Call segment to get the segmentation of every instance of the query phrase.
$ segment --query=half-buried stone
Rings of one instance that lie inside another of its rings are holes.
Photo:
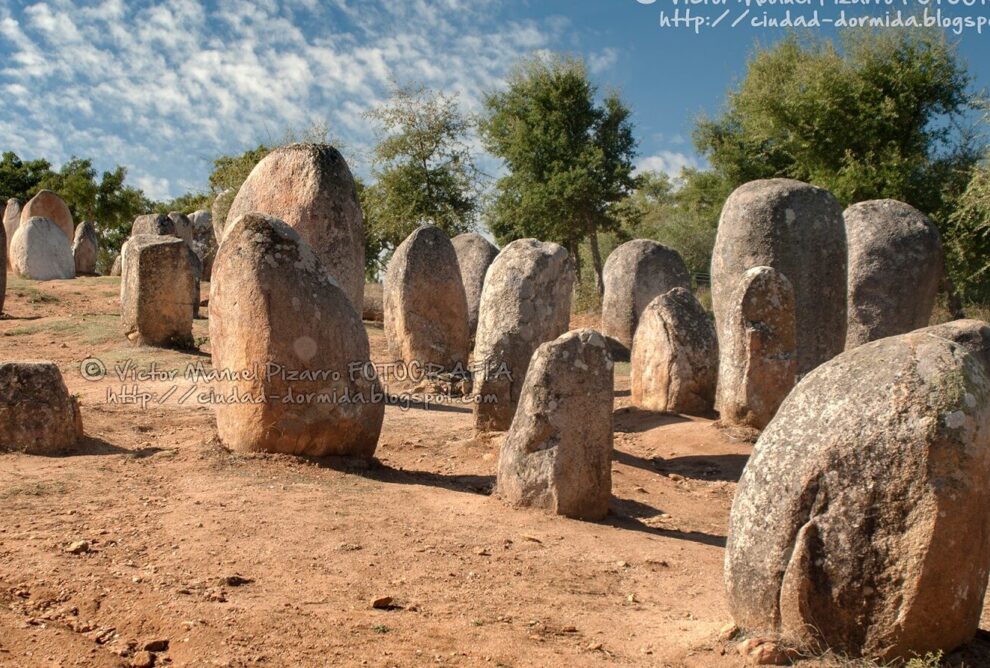
[[[370,350],[366,331],[350,300],[299,234],[283,222],[261,213],[248,213],[228,225],[215,262],[210,298],[210,334],[214,369],[229,380],[219,384],[217,391],[227,399],[215,403],[218,432],[224,444],[237,451],[263,451],[315,456],[373,457],[380,434],[385,407],[377,377],[370,363]]]

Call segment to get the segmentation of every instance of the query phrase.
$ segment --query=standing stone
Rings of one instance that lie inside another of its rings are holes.
[[[293,144],[276,149],[258,163],[240,188],[227,215],[228,223],[249,212],[261,212],[282,220],[295,229],[309,245],[347,295],[358,312],[363,304],[365,246],[364,221],[353,178],[345,160],[335,148],[326,144]]]
[[[46,218],[33,217],[22,220],[10,244],[10,258],[13,271],[22,277],[34,280],[54,280],[75,278],[75,267],[70,240],[55,223]]]
[[[132,224],[131,237],[143,235],[173,236],[177,238],[179,237],[174,220],[163,214],[146,214],[136,217]]]
[[[96,265],[98,253],[98,238],[93,223],[85,221],[76,227],[72,249],[76,274],[94,274],[96,270]]]
[[[0,258],[0,315],[2,315],[4,306],[7,280],[7,269],[8,264],[7,260],[8,252],[8,248],[5,229],[0,225],[0,254],[3,254]]]
[[[3,225],[5,229],[7,248],[7,262],[6,267],[11,270],[9,245],[19,225],[21,210],[21,202],[15,198],[10,198],[7,202],[5,207],[3,219]]]
[[[620,345],[619,353],[626,355],[631,347],[641,313],[654,298],[678,287],[691,290],[691,277],[680,255],[674,250],[657,242],[646,239],[636,239],[620,245],[609,255],[603,268],[604,292],[602,306],[602,332]]]
[[[720,349],[718,388],[716,403],[722,425],[762,429],[770,422],[781,403],[794,386],[797,376],[795,307],[794,291],[789,280],[779,272],[769,267],[755,267],[745,272],[731,300],[731,308],[723,325]]]
[[[485,277],[488,268],[498,254],[499,250],[479,233],[465,233],[455,236],[452,241],[455,252],[467,302],[469,335],[473,339],[477,330],[479,305]]]
[[[110,272],[110,276],[122,276],[122,253],[118,253],[113,262]]]
[[[207,210],[200,210],[192,213],[188,217],[192,227],[193,249],[203,264],[202,276],[203,280],[209,281],[212,274],[212,265],[215,258],[217,243],[213,226],[211,212]]]
[[[167,235],[137,235],[130,238],[122,247],[121,320],[127,338],[135,344],[168,347],[191,347],[193,343],[192,333],[193,311],[192,297],[195,283],[195,271],[190,258],[192,253],[181,239]]]
[[[0,452],[17,452],[29,454],[46,455],[56,454],[73,447],[83,435],[82,417],[75,397],[69,394],[60,371],[55,363],[48,361],[19,361],[15,362],[0,362]]]
[[[713,408],[718,377],[718,344],[713,323],[703,307],[688,289],[677,287],[653,299],[640,316],[631,353],[631,400],[633,405],[651,410],[697,415],[710,414]]]
[[[770,266],[786,276],[794,288],[798,374],[803,375],[843,350],[846,330],[846,239],[841,207],[828,191],[789,178],[752,181],[736,189],[725,202],[720,219],[712,260],[712,303],[720,341],[725,338],[735,292],[745,271],[757,266]]]
[[[227,220],[227,216],[231,205],[237,193],[236,189],[228,188],[217,195],[213,200],[210,211],[211,215],[211,220],[217,245],[222,242],[224,225]]]
[[[367,283],[364,290],[362,319],[366,321],[377,322],[384,322],[384,304],[383,285],[380,283]]]
[[[63,199],[50,190],[41,190],[22,208],[20,220],[22,224],[32,217],[40,217],[50,219],[63,232],[70,243],[74,237],[74,223],[70,210]]]
[[[190,248],[193,248],[193,227],[189,218],[180,212],[168,212],[167,217],[173,222],[175,229],[175,235],[184,240]]]
[[[907,204],[889,199],[858,203],[846,209],[844,216],[848,248],[848,325],[846,337],[846,350],[870,341],[907,332],[926,326],[931,317],[943,272],[943,256],[938,230],[924,214]]]
[[[201,290],[201,284],[203,268],[202,262],[192,248],[189,248],[187,243],[188,259],[193,273],[194,279],[190,298],[193,305],[193,315],[194,319],[199,318],[200,312]]]
[[[409,365],[415,363],[438,372],[449,372],[459,368],[466,370],[469,348],[467,304],[453,245],[442,230],[434,226],[425,226],[416,230],[398,246],[389,263],[383,283],[384,327],[390,359]]]
[[[384,401],[370,358],[368,336],[354,307],[301,236],[286,224],[264,214],[247,214],[228,225],[216,260],[210,298],[210,334],[214,368],[232,374],[251,369],[275,369],[279,372],[242,377],[221,388],[225,394],[269,398],[259,402],[215,403],[219,436],[226,446],[239,451],[264,451],[316,456],[340,455],[370,458],[375,451],[384,416]]]
[[[480,431],[509,429],[513,417],[532,354],[541,343],[552,340],[567,330],[574,277],[567,251],[559,244],[531,239],[520,239],[510,243],[501,251],[488,269],[479,308],[479,321],[472,364],[474,375],[473,387],[478,399],[474,405],[476,428]]]
[[[601,519],[607,514],[611,488],[613,381],[613,363],[602,335],[590,328],[568,332],[553,341],[540,344],[527,371],[518,409],[501,448],[497,472],[498,494],[513,505],[538,507],[569,517],[593,520]]]
[[[990,326],[980,321],[959,321],[869,343],[840,355],[807,375],[791,393],[760,438],[740,480],[731,512],[725,567],[730,608],[737,624],[748,631],[780,633],[811,647],[828,647],[839,656],[868,657],[885,664],[939,650],[949,651],[972,638],[979,625],[990,562]]]

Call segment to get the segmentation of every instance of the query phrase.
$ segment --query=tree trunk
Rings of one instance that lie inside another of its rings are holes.
[[[604,294],[603,271],[603,265],[597,235],[597,230],[592,229],[589,234],[592,258],[595,275],[596,288],[600,299]]]
[[[582,276],[582,268],[579,250],[579,244],[573,240],[568,242],[567,247],[569,253],[570,253],[575,271],[576,277],[576,283],[580,284]]]
[[[951,316],[955,320],[966,318],[961,299],[956,290],[953,282],[947,271],[944,271],[941,283],[941,290],[946,294],[947,302],[947,306]]]

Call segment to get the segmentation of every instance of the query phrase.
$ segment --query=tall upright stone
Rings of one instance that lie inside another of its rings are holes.
[[[703,307],[688,289],[677,287],[654,299],[641,313],[631,352],[631,405],[653,410],[696,415],[707,415],[713,410],[718,373],[718,343],[713,323]]]
[[[467,304],[453,245],[441,228],[425,225],[416,230],[397,247],[388,265],[383,286],[384,329],[390,358],[408,365],[418,364],[428,371],[444,373],[456,370],[467,370],[469,343]]]
[[[590,328],[568,332],[538,347],[527,370],[518,409],[502,445],[498,464],[497,489],[499,495],[513,505],[537,507],[568,517],[596,520],[607,515],[611,488],[613,381],[613,363],[602,335]]]
[[[52,221],[65,235],[70,244],[74,236],[74,222],[70,211],[64,200],[55,193],[49,190],[41,190],[30,200],[23,207],[20,218],[21,224],[34,217],[46,218]]]
[[[214,230],[214,235],[218,246],[223,238],[223,234],[224,226],[227,221],[227,216],[231,205],[238,192],[231,188],[227,188],[217,195],[212,202],[210,211],[211,215],[211,220]]]
[[[72,249],[76,274],[95,274],[99,242],[93,223],[85,221],[76,227]]]
[[[0,314],[3,314],[3,310],[4,306],[7,280],[7,268],[8,264],[7,259],[8,247],[5,229],[0,225],[0,254],[3,254],[0,258]]]
[[[137,235],[130,238],[121,249],[122,273],[120,293],[121,320],[125,335],[134,344],[165,347],[188,347],[193,345],[192,328],[194,310],[193,295],[195,283],[195,270],[190,258],[191,252],[183,240],[170,235]]]
[[[227,217],[228,223],[249,212],[260,212],[276,217],[295,229],[310,246],[350,299],[356,310],[361,310],[363,302],[365,237],[363,217],[354,181],[346,161],[334,147],[326,144],[293,144],[276,149],[258,163],[240,188],[230,207]]]
[[[75,266],[70,241],[56,224],[47,218],[33,217],[21,221],[10,244],[10,259],[13,271],[20,276],[34,280],[58,280],[75,278]]]
[[[474,403],[475,426],[480,431],[509,429],[532,355],[539,345],[560,336],[568,327],[574,275],[567,251],[559,244],[531,239],[520,239],[510,243],[501,251],[488,269],[479,308],[479,321],[472,364],[474,375],[473,389],[479,400]]]
[[[712,260],[712,303],[720,340],[724,339],[733,296],[744,273],[755,266],[769,266],[783,274],[792,284],[795,295],[796,337],[799,374],[805,374],[843,350],[846,330],[846,279],[847,269],[845,227],[840,205],[828,191],[798,181],[786,179],[769,179],[749,182],[736,189],[725,202],[720,219]]]
[[[722,424],[760,430],[768,424],[797,380],[795,300],[793,287],[787,277],[770,267],[754,267],[745,272],[729,302],[720,340],[719,372],[716,405]]]
[[[620,345],[619,352],[626,354],[631,348],[640,316],[645,308],[654,298],[678,287],[691,290],[691,278],[683,259],[675,250],[650,239],[635,239],[620,245],[608,257],[603,269],[604,291],[602,302],[602,332]]]
[[[198,210],[188,216],[192,229],[192,247],[203,265],[202,276],[203,280],[209,281],[212,274],[212,267],[217,248],[217,242],[212,222],[212,213],[207,210]]]
[[[451,240],[456,254],[462,283],[467,300],[469,333],[473,340],[477,330],[479,305],[486,273],[488,268],[500,251],[482,235],[473,232],[457,235]]]
[[[5,228],[7,248],[7,262],[6,266],[9,270],[11,267],[10,262],[9,245],[19,225],[21,210],[21,202],[15,198],[9,198],[6,203],[3,219],[3,227]]]
[[[729,606],[736,623],[749,632],[780,634],[809,648],[828,648],[840,656],[872,658],[885,665],[940,650],[948,652],[971,639],[979,627],[990,562],[990,325],[976,321],[958,321],[868,343],[842,354],[809,373],[790,394],[757,443],[739,482],[730,517],[725,567]]]
[[[384,402],[374,368],[370,363],[368,337],[357,311],[306,242],[288,225],[264,214],[246,214],[228,225],[216,259],[210,297],[210,334],[214,369],[228,371],[231,379],[217,387],[224,395],[258,397],[258,401],[216,402],[215,407],[219,436],[225,445],[239,451],[264,451],[316,456],[340,455],[370,458],[375,451],[384,416]],[[253,369],[272,369],[272,373],[242,374]]]
[[[846,337],[846,350],[873,340],[903,333],[926,326],[929,322],[943,273],[943,255],[938,229],[923,213],[903,202],[888,199],[867,201],[850,206],[843,214],[848,246],[848,325]]]

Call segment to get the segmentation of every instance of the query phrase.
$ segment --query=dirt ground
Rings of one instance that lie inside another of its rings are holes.
[[[60,365],[69,389],[81,398],[86,439],[76,452],[59,458],[0,454],[0,666],[113,666],[143,664],[194,666],[443,665],[470,666],[735,666],[743,663],[733,647],[717,640],[719,630],[730,621],[723,595],[722,564],[728,514],[735,485],[752,446],[731,440],[707,420],[643,412],[628,407],[628,365],[617,364],[613,498],[609,518],[596,524],[508,508],[491,495],[499,438],[475,439],[469,405],[388,407],[374,466],[227,452],[216,441],[211,406],[199,404],[182,374],[193,364],[209,366],[208,321],[195,321],[199,353],[131,347],[120,332],[117,278],[104,277],[35,284],[10,277],[0,335],[0,360],[49,359]],[[118,370],[179,370],[179,378],[119,379]],[[86,380],[79,366],[87,358],[99,358],[108,370],[103,380]],[[382,328],[368,323],[374,358],[385,361]],[[979,640],[967,650],[971,665],[988,665]],[[391,605],[376,610],[371,601],[391,596]],[[88,552],[69,551],[78,541],[87,541]]]

